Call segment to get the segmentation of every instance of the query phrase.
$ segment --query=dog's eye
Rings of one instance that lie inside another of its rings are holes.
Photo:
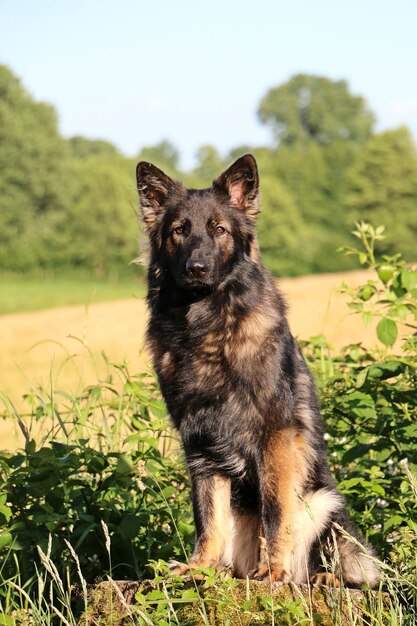
[[[216,226],[215,230],[215,234],[218,236],[223,235],[226,231],[226,229],[222,226]]]
[[[184,231],[184,227],[180,226],[179,226],[175,228],[174,231],[177,235],[182,235]]]

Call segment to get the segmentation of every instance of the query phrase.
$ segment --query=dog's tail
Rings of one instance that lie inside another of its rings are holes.
[[[380,569],[371,547],[361,538],[359,538],[353,526],[349,523],[342,526],[335,524],[332,534],[336,542],[336,566],[340,573],[340,576],[348,586],[359,586],[366,585],[372,588],[378,584],[380,579]]]

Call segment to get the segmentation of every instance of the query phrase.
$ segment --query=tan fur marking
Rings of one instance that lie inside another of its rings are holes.
[[[246,364],[248,357],[253,358],[262,348],[271,330],[276,324],[276,313],[264,310],[261,306],[249,312],[237,325],[235,318],[232,319],[228,326],[232,331],[228,337],[226,334],[224,348],[225,356],[235,365],[239,366],[242,362]]]
[[[316,457],[316,453],[310,442],[310,434],[307,430],[302,432],[296,432],[294,438],[294,442],[297,454],[299,472],[302,477],[302,482],[305,482],[308,476],[309,471]]]
[[[315,575],[312,581],[314,585],[321,586],[329,586],[337,588],[340,588],[341,585],[340,580],[337,576],[331,573],[326,572],[322,572]]]
[[[224,477],[216,474],[213,479],[213,485],[209,487],[211,498],[211,513],[207,523],[207,529],[205,535],[201,537],[196,546],[189,563],[194,566],[208,566],[220,568],[226,567],[230,567],[232,563],[225,563],[224,559],[227,543],[231,538],[230,536],[233,530],[233,519],[231,509],[231,488],[230,479]]]
[[[261,261],[259,246],[258,242],[256,238],[255,237],[251,244],[250,250],[250,254],[249,255],[251,260],[255,263],[259,265]]]
[[[260,552],[260,545],[261,523],[260,516],[256,514],[233,512],[234,526],[234,531],[231,545],[232,549],[231,561],[233,565],[233,576],[240,578],[245,578],[249,573],[255,569],[259,560]]]
[[[281,512],[281,519],[273,545],[268,546],[269,568],[274,569],[281,569],[290,572],[291,556],[294,545],[294,533],[298,508],[298,497],[301,492],[303,480],[305,473],[304,469],[300,469],[301,455],[297,454],[297,448],[295,442],[296,433],[294,429],[289,428],[278,432],[271,437],[266,450],[264,460],[264,488],[267,494],[275,498]]]

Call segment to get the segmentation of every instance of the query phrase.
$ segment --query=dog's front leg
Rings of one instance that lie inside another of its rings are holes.
[[[191,476],[194,519],[196,527],[196,544],[188,565],[172,561],[171,571],[175,574],[184,574],[193,569],[204,567],[228,567],[232,564],[225,563],[225,553],[229,551],[227,546],[233,539],[229,536],[231,529],[231,490],[230,479],[221,475],[207,476],[196,475]]]
[[[261,540],[260,562],[257,569],[252,575],[254,579],[261,580],[270,579],[275,582],[288,583],[291,579],[291,555],[294,545],[294,530],[297,507],[299,476],[297,469],[297,457],[295,447],[294,431],[290,429],[285,429],[276,432],[271,436],[265,449],[259,469],[262,523],[264,536]]]

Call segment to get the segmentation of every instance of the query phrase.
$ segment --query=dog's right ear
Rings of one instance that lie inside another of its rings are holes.
[[[169,193],[177,183],[168,176],[161,170],[152,164],[144,161],[138,163],[136,170],[137,185],[143,218],[148,228],[151,228],[164,211],[164,204]]]

